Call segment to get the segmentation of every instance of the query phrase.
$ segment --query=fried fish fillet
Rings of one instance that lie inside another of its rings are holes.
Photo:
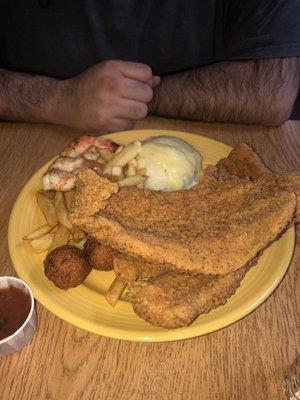
[[[132,187],[118,190],[117,185],[89,170],[84,170],[78,174],[76,196],[73,209],[70,215],[71,221],[97,239],[121,252],[153,263],[164,264],[178,271],[218,275],[224,275],[242,268],[277,237],[290,223],[294,217],[296,202],[295,195],[273,184],[267,185],[259,180],[254,182],[246,180],[224,180],[215,185],[200,184],[191,189],[168,193],[137,189]]]
[[[159,264],[152,264],[136,258],[129,257],[123,254],[120,254],[114,258],[114,270],[118,279],[128,284],[129,288],[126,297],[132,303],[133,309],[140,317],[154,325],[160,326],[166,328],[176,328],[188,325],[196,319],[199,314],[206,313],[224,303],[232,296],[239,285],[246,272],[247,268],[244,268],[229,274],[221,276],[207,275],[191,275],[187,273],[176,273],[168,270],[166,266]]]
[[[251,147],[243,143],[234,148],[227,157],[219,161],[216,166],[216,176],[220,179],[230,179],[230,176],[236,176],[240,178],[244,178],[248,177],[252,180],[258,180],[266,185],[273,185],[281,188],[286,191],[295,193],[297,201],[295,216],[296,222],[300,222],[300,172],[280,172],[276,173],[267,168],[258,155],[253,151]]]
[[[177,328],[190,325],[200,314],[206,313],[215,308],[226,303],[227,299],[232,296],[235,292],[249,267],[245,267],[238,270],[222,276],[204,275],[192,275],[185,273],[166,272],[146,280],[141,280],[131,284],[127,296],[132,304],[134,310],[140,317],[154,325],[160,326],[166,328]]]
[[[232,175],[242,177],[257,178],[261,176],[273,172],[269,170],[257,154],[253,151],[251,147],[246,144],[242,143],[234,148],[229,154],[226,158],[219,160],[217,164],[218,169],[224,168],[228,172]]]

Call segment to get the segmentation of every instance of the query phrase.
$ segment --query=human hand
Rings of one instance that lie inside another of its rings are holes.
[[[60,91],[61,95],[55,117],[58,123],[84,130],[108,132],[130,129],[136,121],[145,118],[148,113],[148,104],[151,100],[153,96],[153,88],[160,83],[160,78],[153,75],[150,67],[145,64],[115,60],[107,60],[96,65],[88,69],[79,75],[61,82]]]

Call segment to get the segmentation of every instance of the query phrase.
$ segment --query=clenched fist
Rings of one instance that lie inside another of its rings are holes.
[[[108,132],[130,129],[133,125],[135,121],[145,118],[148,113],[148,108],[147,104],[151,101],[153,94],[153,88],[161,82],[159,76],[153,76],[151,68],[145,64],[121,61],[117,60],[109,60],[100,63],[88,69],[79,75],[61,82],[59,91],[60,95],[56,113],[56,122],[79,129],[93,131]]]

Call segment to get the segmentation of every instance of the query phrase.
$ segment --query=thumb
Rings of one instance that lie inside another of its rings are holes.
[[[157,87],[161,82],[161,78],[158,76],[153,76],[153,87]]]
[[[146,83],[153,88],[158,86],[160,84],[161,80],[162,79],[158,76],[154,76]]]

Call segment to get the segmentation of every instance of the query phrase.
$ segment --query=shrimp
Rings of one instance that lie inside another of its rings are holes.
[[[94,170],[98,175],[102,175],[103,174],[104,166],[96,161],[92,160],[84,160],[83,167],[85,168],[89,168]]]
[[[84,168],[91,168],[101,176],[103,172],[104,166],[100,164],[96,161],[79,158],[74,159],[66,157],[60,157],[52,164],[50,169],[44,174],[43,179],[43,189],[46,191],[50,190],[63,191],[67,191],[71,190],[75,187],[76,179],[76,175]]]
[[[50,190],[63,191],[67,191],[71,190],[75,187],[76,175],[76,174],[70,172],[53,169],[47,173],[43,175],[43,189],[46,191]]]
[[[59,157],[50,165],[49,170],[56,170],[68,172],[72,172],[77,169],[82,167],[84,160],[82,157],[73,158],[69,157]]]
[[[59,157],[51,164],[48,170],[43,177],[43,186],[44,190],[69,191],[75,187],[77,173],[84,168],[90,168],[96,171],[100,175],[102,175],[104,167],[96,161],[99,158],[96,149],[107,149],[113,153],[119,146],[119,145],[110,140],[94,136],[90,136],[86,135],[74,140],[65,150],[61,152]]]
[[[83,157],[88,160],[92,160],[95,161],[99,158],[99,154],[98,153],[93,150],[95,149],[90,149],[92,150],[89,150],[84,153],[83,152]]]
[[[108,139],[103,138],[89,135],[84,136],[80,137],[72,142],[60,155],[66,157],[76,158],[82,155],[93,147],[101,149],[107,149],[111,151],[111,152],[115,152],[119,145]]]

